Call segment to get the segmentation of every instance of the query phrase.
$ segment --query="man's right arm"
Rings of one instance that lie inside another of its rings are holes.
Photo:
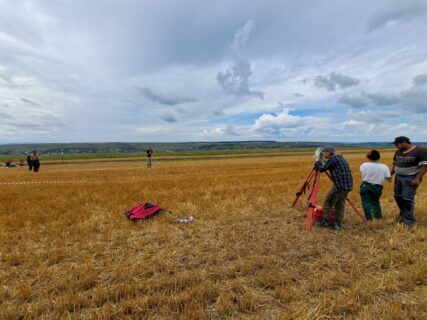
[[[326,164],[324,165],[319,161],[318,160],[315,164],[315,170],[319,172],[325,172],[329,170],[333,167],[335,162],[334,159],[334,158],[327,160]]]

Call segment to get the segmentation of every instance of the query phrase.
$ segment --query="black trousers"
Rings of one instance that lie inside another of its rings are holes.
[[[34,172],[38,172],[40,167],[40,162],[39,160],[35,160],[34,162],[33,160],[33,164]]]

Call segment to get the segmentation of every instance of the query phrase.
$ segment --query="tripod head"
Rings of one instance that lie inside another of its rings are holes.
[[[315,152],[314,157],[318,158],[322,165],[324,165],[326,162],[323,155],[324,149],[323,147],[318,147]]]

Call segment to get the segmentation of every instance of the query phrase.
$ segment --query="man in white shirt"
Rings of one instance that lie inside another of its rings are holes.
[[[360,188],[360,194],[365,215],[367,220],[372,220],[374,215],[374,219],[382,219],[382,212],[380,203],[380,199],[382,194],[384,182],[387,181],[391,182],[391,176],[389,168],[385,165],[378,162],[380,159],[380,153],[376,150],[372,150],[368,152],[367,157],[369,161],[362,164],[360,168],[362,180],[362,184]]]

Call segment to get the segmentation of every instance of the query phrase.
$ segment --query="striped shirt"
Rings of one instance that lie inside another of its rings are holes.
[[[395,153],[393,164],[395,165],[395,170],[396,174],[401,175],[409,176],[418,174],[421,166],[427,166],[427,149],[419,147],[416,147],[410,151],[406,153],[400,150]]]
[[[347,161],[341,156],[332,156],[326,163],[325,165],[322,165],[320,161],[317,161],[315,165],[315,170],[321,172],[329,171],[332,177],[333,182],[335,187],[339,190],[346,190],[351,191],[353,188],[353,182],[352,173],[349,165]]]

